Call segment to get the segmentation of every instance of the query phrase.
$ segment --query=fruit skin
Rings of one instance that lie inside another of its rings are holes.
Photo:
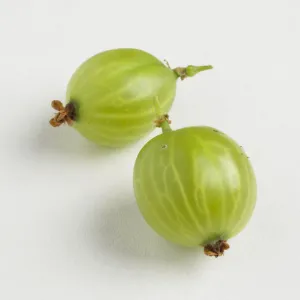
[[[163,133],[149,141],[141,150],[136,160],[134,168],[134,190],[138,206],[147,223],[160,235],[170,241],[187,247],[202,246],[231,238],[243,230],[251,218],[256,203],[257,189],[255,175],[252,167],[243,149],[232,139],[223,133],[211,127],[203,126],[201,127],[189,127]]]
[[[74,73],[68,85],[66,97],[67,103],[72,102],[76,109],[76,120],[72,126],[86,138],[102,146],[117,147],[123,147],[138,140],[155,128],[153,122],[155,115],[153,104],[153,99],[157,97],[163,111],[168,113],[175,99],[177,74],[152,55],[142,50],[126,48],[103,51],[88,59]]]

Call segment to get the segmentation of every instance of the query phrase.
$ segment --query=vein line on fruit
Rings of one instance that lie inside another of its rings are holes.
[[[124,77],[124,73],[128,73],[127,77],[129,78],[132,74],[136,76],[137,72],[142,71],[147,68],[147,69],[151,67],[160,67],[159,65],[152,62],[153,63],[141,64],[137,64],[132,67],[127,68],[129,67],[126,65],[122,70],[117,64],[116,67],[119,67],[114,71],[110,71],[110,73],[109,74],[105,73],[105,82],[108,86],[110,84],[112,80],[117,80]],[[102,71],[100,72],[96,71],[94,75],[93,73],[93,76],[101,74]],[[107,69],[107,66],[104,66],[106,67],[101,69],[106,69]]]
[[[152,188],[156,196],[156,199],[160,199],[160,193],[157,189],[154,183],[156,182],[155,177],[155,172],[154,168],[155,164],[151,164],[151,166],[149,171],[150,177],[153,179],[150,181],[152,184]],[[161,201],[158,200],[157,203],[159,203],[159,206],[163,208],[163,209],[159,211],[164,211],[166,216],[169,218],[170,222],[170,223],[174,223],[175,220],[171,218],[172,217],[168,214],[168,210],[162,205]],[[161,220],[165,220],[165,218],[160,218],[160,223],[163,224],[166,229],[168,229],[169,233],[172,233],[173,238],[175,235],[176,237],[176,232],[175,232],[165,224],[166,223]],[[191,235],[192,234],[188,233],[188,239],[191,240],[192,240]],[[153,161],[155,161],[156,157],[153,156]],[[158,213],[157,210],[153,209],[157,212],[155,213]],[[186,225],[188,226],[188,222]],[[152,176],[153,174],[154,176],[154,177]],[[176,227],[175,225],[174,229]]]
[[[218,183],[221,187],[220,198],[223,200],[219,203],[221,203],[220,215],[218,219],[219,219],[219,226],[220,230],[223,228],[226,221],[225,216],[226,199],[225,194],[224,181],[218,172],[218,164],[220,167],[220,163],[214,156],[214,159],[210,162],[212,163],[215,174],[215,177],[218,178]]]
[[[231,199],[234,199],[234,201],[232,201],[232,208],[228,218],[230,221],[234,215],[235,215],[239,207],[239,203],[241,198],[242,198],[240,193],[241,189],[239,187],[242,185],[238,176],[233,176],[236,174],[229,174],[228,170],[232,169],[230,168],[227,166],[226,165],[226,170],[227,180],[232,182],[233,180],[237,180],[239,181],[235,183],[236,188],[235,191],[229,191]],[[230,156],[229,152],[228,155],[229,156]],[[227,161],[229,161],[228,159]]]
[[[209,223],[208,228],[209,226],[210,230],[213,230],[211,213],[210,212],[209,207],[208,209],[207,198],[205,189],[204,187],[201,191],[201,194],[204,200],[205,201],[200,201],[203,203],[203,207],[206,213],[206,218],[208,225]],[[203,183],[204,178],[200,177],[199,176],[196,172],[196,168],[195,167],[193,171],[195,175],[196,173],[195,178],[197,178],[201,183],[201,187],[205,186]],[[203,150],[203,146],[201,142],[201,141],[198,136],[194,136],[194,139],[197,145],[198,144]],[[195,181],[195,186],[197,186],[197,184]]]
[[[237,208],[235,212],[238,211],[239,206],[240,206],[239,214],[240,218],[239,220],[233,228],[233,230],[231,231],[235,232],[240,226],[241,221],[242,221],[245,214],[246,213],[248,212],[249,198],[250,200],[249,189],[249,185],[250,183],[248,175],[245,179],[244,177],[243,180],[239,182],[238,199],[238,204],[243,201],[244,198],[247,205],[237,205]],[[243,192],[245,193],[241,194],[241,190],[245,191]],[[244,188],[244,189],[242,188],[243,186]]]
[[[165,219],[162,215],[158,213],[156,209],[153,209],[152,212],[155,217],[160,225],[161,225],[173,238],[175,234],[174,233],[163,221]],[[143,192],[144,198],[148,204],[148,206],[152,206],[152,204],[147,195]],[[140,168],[142,168],[143,164],[142,165],[141,163]],[[143,191],[143,188],[142,189],[141,187],[140,191]],[[137,171],[140,173],[142,170]],[[141,182],[141,184],[142,188],[143,186]],[[146,220],[147,222],[147,219]]]
[[[217,181],[217,186],[221,185],[222,187],[220,192],[218,196],[223,200],[221,201],[220,202],[221,207],[217,213],[218,217],[216,219],[219,221],[217,223],[215,219],[215,226],[214,230],[220,230],[220,228],[224,228],[223,225],[225,221],[225,215],[224,217],[225,211],[225,198],[222,178],[220,176],[217,171],[218,169],[218,164],[220,167],[220,163],[216,159],[215,155],[212,155],[213,151],[208,150],[215,146],[209,141],[205,141],[205,145],[203,148],[203,153],[204,151],[206,157],[209,159],[209,163],[211,164],[211,168],[210,169],[213,174],[214,175],[209,177],[214,179],[215,182],[214,185]],[[204,185],[209,187],[209,184]]]
[[[86,82],[91,81],[98,75],[97,77],[100,77],[99,76],[104,69],[105,77],[105,81],[102,81],[101,85],[106,86],[110,86],[112,80],[118,80],[118,79],[123,77],[124,73],[134,71],[138,68],[142,69],[147,67],[153,64],[135,65],[132,67],[128,68],[127,64],[124,65],[123,70],[117,63],[113,62],[111,64],[107,64],[99,68],[96,68],[91,71],[90,72],[88,77],[85,76],[86,70],[84,70],[77,74],[77,81],[73,82],[79,82],[81,83],[77,86],[78,90],[82,89],[86,83]],[[109,74],[107,73],[107,69],[111,70],[110,71]],[[113,72],[112,69],[116,69]],[[117,76],[114,75],[119,75]]]
[[[209,211],[205,200],[204,202],[205,197],[201,189],[199,188],[194,188],[194,189],[193,193],[195,198],[195,202],[197,209],[202,217],[204,216],[205,221],[204,228],[208,229],[213,227],[212,226],[211,219],[209,215]],[[193,185],[196,186],[195,179],[193,179]],[[195,178],[197,178],[195,174],[192,176]],[[202,203],[202,205],[199,204]]]
[[[127,90],[131,88],[136,86],[136,82],[133,82],[129,80],[123,84],[122,88],[117,90],[107,88],[111,86],[111,81],[116,81],[123,77],[124,75],[121,71],[121,73],[116,71],[112,76],[106,74],[106,79],[97,86],[100,89],[104,89],[107,91],[104,97],[100,98],[102,103],[107,103],[109,99],[113,98],[115,96],[113,95],[121,94]],[[77,88],[77,90],[85,89],[85,85],[88,80],[92,80],[94,76],[89,76],[89,78],[85,78]],[[138,66],[140,67],[135,66],[134,68],[126,69],[125,68],[124,72],[136,72],[136,68],[141,69],[151,66],[153,66],[153,64],[149,64],[151,65]],[[94,92],[91,92],[85,93],[85,97],[91,96],[98,93],[98,92],[97,88]],[[136,93],[134,98],[132,98],[130,102],[136,101],[133,99],[140,99],[140,94]],[[115,73],[119,76],[114,77]],[[144,93],[144,90],[139,91]],[[129,76],[130,78],[130,74],[126,74]]]
[[[188,203],[189,203],[187,195],[181,181],[179,173],[174,165],[175,165],[173,152],[171,150],[170,154],[171,167],[173,171],[174,176],[180,191],[183,199],[184,206],[190,217],[193,222],[199,230],[203,231],[203,229],[198,222],[198,220],[193,210]],[[174,139],[173,137],[172,142],[175,143],[175,138]],[[169,126],[169,125],[166,121],[165,123]],[[172,150],[172,145],[170,145],[170,147]]]
[[[181,216],[180,217],[181,221],[185,223],[186,226],[190,226],[188,225],[188,221],[186,218],[177,208],[177,207],[172,199],[170,199],[167,195],[171,195],[172,194],[170,190],[169,191],[168,186],[166,181],[166,177],[168,169],[172,172],[172,168],[170,163],[168,166],[164,168],[163,175],[163,184],[165,188],[166,193],[166,197],[167,200],[170,206],[175,213],[175,215]]]
[[[247,178],[245,179],[245,183],[244,183],[246,188],[245,191],[246,195],[243,196],[247,199],[246,204],[243,211],[242,211],[240,219],[237,223],[233,228],[233,232],[238,231],[241,226],[242,223],[245,222],[245,215],[249,210],[249,205],[252,205],[252,203],[250,200],[252,197],[251,192],[254,192],[250,187],[251,180],[250,179],[250,175],[248,175],[252,173],[252,171],[251,169],[249,173],[249,166],[246,167],[248,172],[246,172],[247,174]],[[253,211],[253,207],[252,206],[251,211]],[[255,193],[256,193],[256,189],[255,189]]]
[[[102,119],[110,119],[108,120],[115,119],[129,119],[127,118],[133,119],[146,118],[151,119],[149,118],[153,119],[153,111],[149,110],[150,111],[145,111],[134,114],[124,113],[124,114],[122,113],[114,114],[106,112],[104,113],[97,113],[97,117],[101,118]]]
[[[223,176],[219,176],[220,181],[219,183],[223,191],[222,196],[223,200],[222,203],[223,207],[222,214],[222,219],[221,228],[228,228],[230,222],[228,220],[232,219],[228,217],[227,223],[225,217],[226,213],[230,215],[234,214],[233,212],[237,207],[239,201],[237,196],[228,190],[227,191],[225,181],[231,181],[231,186],[235,186],[239,187],[240,183],[235,182],[235,185],[233,182],[234,180],[238,180],[240,179],[236,176],[236,172],[231,172],[235,167],[230,164],[231,159],[222,159],[222,158],[231,156],[226,148],[220,146],[216,143],[212,141],[207,141],[206,143],[209,147],[214,148],[218,148],[220,155],[214,159],[217,169],[222,169],[224,173]],[[226,201],[226,194],[230,198],[235,200],[230,202]]]
[[[102,113],[101,111],[98,112],[94,115],[104,120],[106,119],[110,120],[115,119],[124,119],[128,120],[128,118],[133,119],[141,119],[145,118],[153,120],[153,104],[149,106],[149,110],[140,110],[136,113],[129,113],[129,111],[124,113],[113,113],[115,114],[106,111]],[[165,101],[160,103],[160,107],[166,108],[169,101],[170,98],[171,100],[171,95],[167,97],[165,97]],[[102,105],[99,105],[95,106],[90,106],[91,109],[94,109],[101,108]],[[149,97],[143,98],[139,100],[143,101],[149,101]],[[106,102],[113,102],[109,99],[106,99]],[[129,110],[133,112],[133,109]],[[102,107],[105,108],[105,106]]]
[[[188,204],[188,199],[185,191],[181,183],[180,176],[177,170],[174,166],[174,160],[173,151],[170,151],[170,156],[169,154],[170,161],[170,165],[172,170],[178,187],[182,196],[183,201],[185,209],[190,218],[195,225],[198,230],[203,232],[204,229],[201,227],[192,209]],[[154,100],[154,104],[156,113],[158,117],[156,121],[156,126],[161,128],[164,134],[165,133],[172,131],[171,127],[170,126],[171,121],[169,120],[169,116],[166,114],[162,115],[162,111],[158,101],[158,100],[157,96]],[[174,143],[176,143],[174,139],[170,140]],[[172,145],[170,145],[171,150],[172,149]]]

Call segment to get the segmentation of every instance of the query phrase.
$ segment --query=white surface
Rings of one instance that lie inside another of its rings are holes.
[[[0,183],[0,299],[44,299],[107,299],[153,300],[204,299],[299,299],[299,212],[300,156],[299,85],[300,63],[299,59],[300,7],[299,0],[254,0],[250,1],[230,0],[140,1],[136,0],[118,1],[0,0],[0,50],[1,114]],[[157,236],[143,221],[135,205],[132,188],[132,166],[139,149],[149,137],[134,147],[118,152],[99,151],[70,128],[51,129],[47,122],[54,113],[49,104],[52,99],[64,99],[65,87],[75,68],[84,60],[95,53],[115,47],[136,47],[148,51],[161,59],[167,59],[172,66],[192,64],[213,64],[215,68],[178,84],[177,98],[171,113],[174,128],[203,124],[217,127],[231,135],[246,149],[256,170],[259,190],[258,201],[254,216],[245,231],[230,241],[232,247],[223,258],[213,259],[204,256],[201,249],[188,250],[169,244]]]

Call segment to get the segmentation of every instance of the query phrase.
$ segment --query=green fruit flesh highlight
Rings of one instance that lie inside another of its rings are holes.
[[[216,245],[224,251],[228,245],[223,241],[233,237],[243,230],[250,219],[256,203],[256,181],[252,167],[243,149],[232,139],[223,133],[213,128],[204,126],[200,127],[188,127],[173,131],[168,130],[148,142],[139,153],[135,163],[134,172],[134,190],[138,206],[147,223],[160,235],[170,241],[187,247],[200,246],[212,247]],[[223,253],[215,253],[217,257]]]
[[[66,96],[66,104],[71,103],[76,107],[76,118],[72,120],[72,126],[81,134],[88,139],[102,146],[115,147],[122,147],[135,142],[142,138],[155,128],[153,121],[156,115],[153,106],[153,98],[158,96],[160,108],[167,113],[171,108],[176,94],[176,83],[178,78],[190,77],[201,71],[212,68],[211,66],[178,68],[182,71],[179,75],[175,68],[174,71],[152,55],[142,50],[122,48],[102,52],[88,59],[75,71],[68,84]],[[59,126],[63,121],[59,120],[55,126]],[[184,74],[184,70],[189,71]]]

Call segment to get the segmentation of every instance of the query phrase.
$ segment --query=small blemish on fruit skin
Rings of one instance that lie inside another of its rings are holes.
[[[215,129],[212,130],[217,133],[219,132],[219,131]]]
[[[163,145],[162,146],[162,147],[160,148],[165,149],[169,146],[165,144]]]

